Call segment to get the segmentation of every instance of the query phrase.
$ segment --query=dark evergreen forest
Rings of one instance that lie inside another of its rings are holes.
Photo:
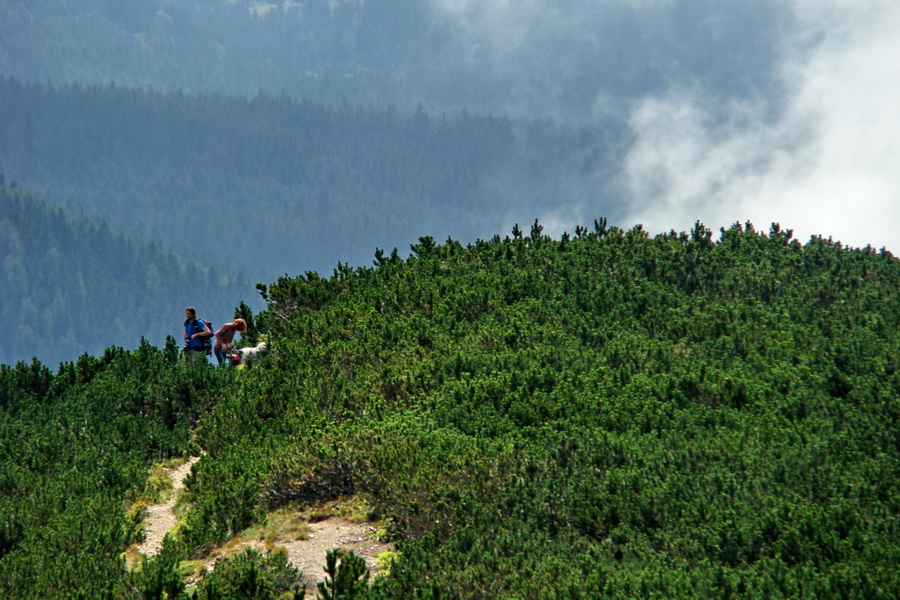
[[[193,96],[114,87],[48,86],[24,83],[0,78],[0,171],[48,202],[107,219],[111,225],[198,255],[211,264],[228,263],[247,270],[259,281],[308,270],[329,272],[338,261],[365,265],[373,247],[404,247],[422,234],[470,240],[488,236],[519,214],[535,219],[563,209],[617,214],[612,173],[625,136],[615,129],[572,128],[546,121],[526,121],[461,113],[449,116],[342,105],[332,106],[263,95],[250,99],[212,95]]]
[[[73,215],[65,209],[49,206],[14,183],[0,182],[0,329],[4,341],[0,347],[0,363],[11,364],[36,357],[49,366],[73,360],[83,353],[99,356],[108,346],[137,347],[142,337],[160,346],[168,334],[179,336],[184,306],[195,305],[202,316],[220,325],[231,318],[236,303],[252,294],[252,283],[241,270],[217,269],[185,255],[179,256],[162,248],[159,243],[141,242],[112,229],[105,221]]]
[[[189,591],[182,576],[186,565],[277,510],[301,512],[311,505],[348,496],[365,498],[399,551],[388,573],[364,584],[358,567],[344,569],[345,594],[346,599],[554,598],[672,599],[791,598],[888,600],[900,596],[900,332],[900,262],[890,254],[813,237],[804,244],[775,224],[766,233],[741,223],[722,231],[719,241],[699,222],[692,231],[651,237],[639,226],[626,231],[599,221],[558,238],[546,236],[540,224],[470,244],[421,236],[408,258],[378,250],[370,267],[339,266],[332,276],[286,276],[259,288],[268,308],[255,316],[255,334],[268,334],[272,353],[243,370],[180,363],[174,339],[160,349],[145,343],[131,352],[113,348],[52,370],[37,363],[0,368],[0,594],[15,598],[295,598],[303,595],[282,555],[251,552],[221,565]],[[158,460],[205,452],[187,481],[184,513],[160,555],[127,572],[121,553],[141,537],[139,498],[151,492],[147,474]]]
[[[632,98],[666,89],[674,81],[691,81],[733,96],[777,93],[772,68],[780,31],[790,12],[778,2],[724,3],[714,0],[677,0],[653,3],[561,1],[547,4],[540,15],[532,2],[516,11],[522,19],[503,24],[441,8],[435,0],[308,0],[296,2],[229,0],[0,0],[0,74],[28,81],[125,86],[191,93],[215,93],[251,97],[262,91],[332,104],[395,106],[406,112],[421,104],[430,112],[456,112],[464,107],[474,112],[592,122],[621,118]],[[539,36],[527,31],[532,19],[550,25]]]

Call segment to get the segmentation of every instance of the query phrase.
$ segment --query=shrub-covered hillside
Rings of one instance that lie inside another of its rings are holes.
[[[297,507],[348,494],[364,495],[389,526],[399,554],[388,576],[375,580],[364,595],[373,598],[894,598],[900,596],[900,455],[898,345],[900,263],[887,252],[851,248],[817,237],[803,245],[775,225],[767,234],[735,224],[717,240],[699,223],[691,232],[650,237],[639,227],[624,231],[600,223],[559,240],[543,236],[540,227],[468,246],[422,238],[406,261],[378,250],[374,268],[351,269],[340,264],[330,279],[311,273],[260,287],[269,307],[256,321],[269,335],[273,352],[250,368],[235,373],[174,364],[151,371],[128,370],[132,388],[151,390],[140,410],[122,404],[123,423],[107,454],[129,453],[132,465],[185,451],[187,419],[206,454],[187,481],[191,507],[177,537],[131,586],[152,598],[151,575],[180,591],[164,574],[176,558],[194,557],[277,508]],[[36,588],[42,576],[25,556],[54,556],[26,519],[56,520],[75,528],[83,513],[55,506],[32,518],[27,493],[4,493],[0,547],[0,579],[49,595],[58,583]],[[28,456],[9,439],[34,425],[22,401],[9,401],[35,378],[35,366],[2,371],[3,461]],[[57,398],[49,390],[42,397],[41,426],[81,440],[97,408],[83,407],[81,418],[52,414]],[[111,399],[130,392],[113,373],[118,363],[166,354],[146,348],[89,363]],[[139,478],[110,475],[84,491],[108,490],[106,504],[90,504],[106,516],[116,493],[124,497]],[[60,395],[84,385],[77,366],[39,380]],[[155,455],[125,442],[159,422]],[[18,465],[16,473],[46,470],[48,481],[80,476],[37,462]],[[90,585],[122,595],[126,575]],[[181,395],[178,413],[167,410],[177,389]],[[125,534],[109,541],[110,548],[129,542]],[[20,480],[6,478],[5,489],[16,491]]]
[[[120,555],[141,532],[139,515],[126,515],[126,508],[145,490],[148,465],[188,452],[191,428],[215,399],[223,373],[203,368],[189,369],[177,363],[178,351],[173,339],[163,351],[143,342],[133,353],[113,347],[97,358],[84,355],[74,363],[64,363],[55,374],[37,362],[12,366],[0,365],[0,598],[125,598],[128,583]]]

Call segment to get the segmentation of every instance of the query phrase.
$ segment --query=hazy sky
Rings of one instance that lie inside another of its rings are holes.
[[[764,101],[744,102],[733,99],[723,105],[714,105],[721,100],[701,89],[675,87],[663,96],[643,99],[634,109],[629,123],[638,140],[629,153],[623,178],[633,203],[626,222],[641,222],[652,232],[687,229],[696,218],[715,228],[750,219],[760,230],[777,221],[805,242],[814,233],[854,246],[883,246],[900,255],[900,3],[893,0],[795,0],[790,4],[798,26],[779,48],[780,62],[775,66],[789,93],[778,107]]]
[[[619,184],[629,205],[620,227],[641,223],[650,231],[688,230],[697,218],[715,230],[738,221],[752,221],[757,228],[766,230],[773,221],[793,230],[804,243],[812,233],[828,236],[852,246],[870,244],[900,253],[900,3],[896,0],[784,0],[779,3],[723,0],[719,3],[705,3],[709,23],[735,20],[735,9],[757,6],[780,11],[772,71],[785,91],[776,97],[741,98],[704,88],[702,77],[674,76],[666,92],[632,101],[626,116],[636,141],[626,156]],[[589,27],[615,11],[631,11],[656,32],[672,11],[684,10],[689,4],[675,0],[432,0],[436,7],[457,21],[484,57],[501,65],[526,49],[556,39],[588,36]],[[598,217],[589,207],[568,206],[541,216],[548,232],[557,234]]]

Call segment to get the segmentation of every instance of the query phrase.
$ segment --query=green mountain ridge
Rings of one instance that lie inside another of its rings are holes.
[[[175,343],[78,359],[54,374],[39,364],[0,367],[0,592],[12,597],[233,598],[253,588],[256,598],[293,597],[296,575],[275,556],[248,555],[188,592],[179,573],[179,561],[197,557],[276,510],[297,510],[348,495],[362,496],[385,522],[398,554],[388,574],[347,594],[356,598],[896,598],[900,592],[900,488],[900,333],[900,263],[887,252],[846,246],[815,236],[803,245],[775,224],[766,234],[740,223],[722,230],[718,241],[707,227],[651,237],[639,226],[626,231],[600,221],[554,240],[539,225],[469,245],[422,236],[408,258],[377,250],[373,268],[339,266],[329,279],[312,272],[259,286],[268,308],[255,316],[257,332],[269,335],[271,355],[242,370],[180,364]],[[139,518],[125,511],[147,489],[147,471],[154,462],[200,450],[207,452],[186,480],[185,519],[157,558],[126,574],[119,555],[140,536]]]
[[[232,318],[235,305],[254,288],[244,272],[233,267],[204,265],[185,253],[179,256],[155,243],[142,242],[114,230],[103,220],[76,215],[65,209],[50,206],[14,183],[0,183],[0,290],[0,320],[3,324],[4,342],[0,350],[0,363],[11,364],[36,357],[47,365],[74,360],[83,353],[98,355],[111,345],[135,349],[142,338],[161,346],[167,335],[180,336],[183,307],[196,304],[201,316],[219,325]]]

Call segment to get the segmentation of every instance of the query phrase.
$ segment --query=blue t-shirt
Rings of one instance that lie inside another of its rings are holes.
[[[196,318],[192,320],[185,320],[184,324],[185,328],[185,333],[189,340],[187,343],[188,348],[202,351],[203,347],[204,338],[199,336],[191,339],[192,335],[207,329],[205,323],[201,320]]]

